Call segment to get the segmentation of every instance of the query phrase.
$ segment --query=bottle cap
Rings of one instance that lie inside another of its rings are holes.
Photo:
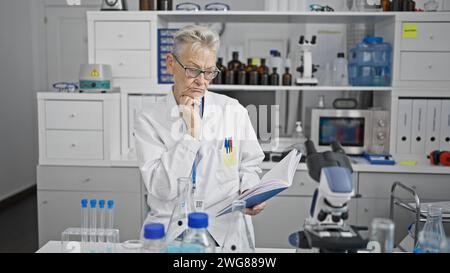
[[[337,54],[337,57],[340,58],[345,58],[345,54],[342,52],[341,52]]]
[[[107,203],[109,209],[115,208],[114,207],[114,201],[112,200],[108,200]]]
[[[149,223],[151,224],[146,224],[144,227],[144,238],[147,239],[153,239],[153,240],[157,239],[161,239],[165,236],[164,225],[160,223]]]
[[[95,208],[97,204],[97,200],[96,199],[92,199],[91,201],[90,199],[90,204],[91,208]]]
[[[190,213],[188,217],[188,227],[193,228],[207,228],[208,226],[208,215],[205,213],[199,212],[195,212],[197,213]]]
[[[83,199],[82,198],[81,203],[82,208],[87,208],[88,202],[88,200],[87,199]]]
[[[105,205],[105,200],[99,200],[99,208],[102,208],[103,209]]]

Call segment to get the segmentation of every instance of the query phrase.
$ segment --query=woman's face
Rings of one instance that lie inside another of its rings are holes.
[[[203,72],[196,78],[187,77],[185,70],[182,66],[183,65],[190,68],[196,68],[204,70],[216,70],[216,54],[208,49],[199,50],[194,52],[188,46],[181,55],[176,57],[172,54],[168,54],[167,59],[167,66],[168,72],[172,74],[174,79],[174,93],[177,103],[182,96],[187,96],[194,99],[203,97],[209,85],[210,81],[205,79]],[[179,62],[175,59],[177,58]]]

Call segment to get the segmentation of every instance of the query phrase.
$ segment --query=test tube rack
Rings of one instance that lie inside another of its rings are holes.
[[[64,253],[116,253],[117,245],[120,243],[119,238],[119,229],[98,229],[94,231],[89,230],[89,229],[85,231],[81,228],[75,228],[71,227],[73,228],[68,228],[62,232],[61,237],[61,252]],[[90,239],[92,235],[97,240],[91,241]],[[83,242],[82,237],[89,239]]]

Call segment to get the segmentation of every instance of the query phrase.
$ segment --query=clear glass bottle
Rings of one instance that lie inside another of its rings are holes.
[[[381,253],[392,253],[394,245],[394,224],[391,219],[380,218],[376,218],[372,220],[371,229],[371,233],[370,240],[375,247],[374,252]]]
[[[419,233],[418,240],[414,250],[415,253],[435,253],[440,252],[440,246],[442,242],[446,238],[442,222],[442,208],[431,205],[429,204],[427,214],[427,219],[422,230]]]
[[[201,212],[195,212],[189,214],[188,219],[188,229],[183,239],[181,247],[183,253],[214,253],[216,246],[215,242],[207,230],[208,224],[208,214]]]
[[[294,143],[301,143],[303,144],[306,140],[305,135],[304,137],[302,123],[301,121],[297,121],[296,123],[296,127],[294,133],[292,134],[292,138]]]
[[[337,54],[337,58],[334,60],[333,67],[333,82],[334,86],[347,86],[348,84],[348,63],[344,53],[341,52]]]
[[[254,241],[249,229],[248,224],[245,218],[244,210],[246,206],[246,201],[242,200],[236,200],[232,202],[232,213],[225,237],[221,249],[222,253],[251,253],[255,252],[255,248]]]
[[[162,253],[166,252],[165,240],[164,239],[165,234],[164,229],[164,225],[160,223],[149,223],[144,226],[144,240],[141,252],[146,253]]]
[[[168,252],[178,252],[178,248],[180,247],[187,228],[188,217],[189,213],[194,212],[194,207],[192,198],[191,183],[191,178],[183,177],[178,179],[178,186],[177,184],[178,195],[176,199],[176,203],[171,216],[168,226],[167,230],[166,241],[168,245]]]

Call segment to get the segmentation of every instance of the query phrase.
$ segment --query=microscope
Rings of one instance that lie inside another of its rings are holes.
[[[313,195],[309,216],[305,221],[304,226],[304,230],[291,235],[289,239],[290,243],[296,247],[306,249],[317,248],[322,252],[351,252],[366,248],[367,244],[367,240],[362,239],[358,231],[368,229],[354,227],[346,224],[349,214],[348,203],[354,195],[351,172],[353,172],[350,161],[340,144],[336,141],[331,144],[332,151],[326,151],[321,153],[317,153],[313,141],[309,140],[304,143],[307,152],[306,161],[309,174],[312,179],[319,183]]]
[[[318,84],[318,79],[313,77],[313,73],[317,71],[318,65],[314,65],[312,62],[312,54],[311,49],[316,43],[316,36],[312,36],[311,41],[305,40],[305,37],[302,35],[300,38],[299,43],[302,52],[301,57],[301,61],[302,65],[296,69],[301,74],[301,78],[296,78],[296,84],[304,86],[304,85],[315,86]]]

